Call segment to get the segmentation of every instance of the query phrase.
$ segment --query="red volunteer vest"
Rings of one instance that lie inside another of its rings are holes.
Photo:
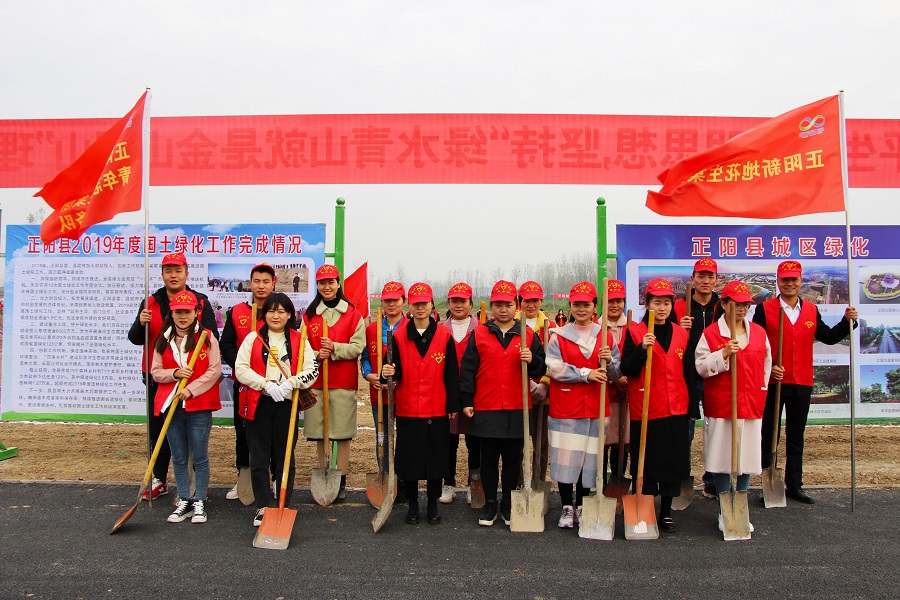
[[[460,342],[456,342],[454,337],[454,342],[457,356],[458,367],[461,367],[462,358],[469,341],[470,336],[472,332],[470,330],[463,338]],[[452,318],[446,320],[441,324],[450,332],[452,338],[452,325],[453,321]],[[475,317],[469,317],[469,322]]]
[[[565,419],[599,418],[599,411],[601,384],[594,382],[560,382],[550,377],[550,403],[549,416],[554,418]],[[599,368],[599,353],[602,345],[598,339],[590,357],[585,357],[578,345],[557,335],[561,356],[563,361],[578,368]],[[607,331],[608,346],[613,344],[612,335]],[[605,407],[605,417],[609,416],[609,402]]]
[[[754,323],[749,323],[750,331],[750,341],[747,347],[742,349],[737,356],[737,393],[738,419],[761,419],[766,400],[766,382],[763,377],[765,368],[766,350],[765,330]],[[731,372],[724,372],[704,380],[703,412],[705,416],[717,418],[731,418],[732,409],[731,398]],[[725,348],[730,338],[721,335],[717,321],[703,331],[703,336],[712,352]]]
[[[444,368],[445,352],[448,340],[452,337],[446,327],[438,326],[424,358],[420,355],[413,340],[409,340],[407,326],[395,330],[395,339],[403,370],[402,377],[394,392],[397,416],[423,418],[446,416],[446,389],[444,379]]]
[[[484,325],[480,325],[473,330],[479,357],[479,365],[476,375],[476,390],[473,401],[475,411],[500,410],[522,410],[522,393],[520,346],[519,336],[504,349],[494,334]],[[526,328],[526,342],[530,348],[535,333],[530,328]],[[528,405],[531,409],[531,395],[528,391]]]
[[[252,389],[246,386],[242,386],[239,396],[239,413],[243,418],[253,420],[261,391]],[[250,359],[250,366],[254,372],[264,377],[267,373],[267,360],[262,359],[264,349],[261,336],[257,336],[253,343]],[[289,328],[290,335],[291,357],[291,365],[289,373],[293,375],[297,373],[300,342],[300,332]]]
[[[150,349],[148,354],[148,348],[144,345],[142,357],[141,368],[143,373],[147,365],[147,357],[152,355],[152,349],[162,330],[164,320],[161,314],[160,306],[153,295],[149,296],[148,306],[151,311],[151,319],[149,323],[149,333]],[[199,299],[200,311],[197,316],[199,321],[204,305],[204,300]]]
[[[366,328],[366,350],[373,373],[378,373],[377,348],[377,322],[372,322]],[[369,384],[370,396],[371,405],[377,406],[377,391],[371,383]],[[400,321],[396,325],[394,331],[398,332],[400,328],[404,327],[407,319],[401,315]],[[386,360],[387,350],[387,345],[382,343],[382,361]],[[386,398],[382,401],[386,402]]]
[[[784,357],[778,357],[778,325],[780,301],[777,297],[763,303],[766,320],[766,331],[773,354],[773,364],[779,364],[780,359],[784,370],[783,384],[813,385],[813,357],[812,350],[815,339],[818,311],[815,305],[809,302],[802,302],[800,313],[795,325],[785,316],[783,324],[783,345]]]
[[[351,360],[331,360],[329,366],[329,387],[335,389],[351,389],[356,390],[358,386],[358,362],[355,358]],[[362,317],[355,308],[349,306],[347,311],[341,315],[336,323],[328,327],[328,338],[337,343],[348,343],[356,329],[358,323]],[[304,320],[307,324],[308,340],[312,348],[317,352],[321,349],[321,341],[324,321],[321,315],[317,315],[310,320],[304,314]],[[324,369],[320,369],[320,374],[316,381],[310,388],[314,389],[323,389]]]
[[[232,323],[236,333],[236,347],[239,349],[243,341],[250,332],[254,330],[251,324],[252,316],[252,306],[245,302],[233,306],[231,313]],[[264,324],[264,320],[259,310],[257,316],[256,332]],[[231,379],[237,379],[232,371]]]
[[[204,410],[217,410],[221,408],[218,385],[213,385],[209,390],[197,396],[192,397],[185,402],[185,410],[189,412]],[[163,404],[178,383],[177,379],[175,382],[159,384],[154,401],[154,415],[160,415]],[[208,347],[204,346],[199,354],[193,370],[193,374],[188,380],[188,384],[192,383],[204,374],[209,368],[209,362]],[[171,346],[167,345],[166,349],[162,355],[162,366],[167,369],[176,369],[180,367],[175,359]]]
[[[688,394],[683,372],[682,358],[686,350],[688,342],[688,333],[680,326],[672,324],[672,338],[668,352],[664,353],[659,344],[654,344],[652,350],[654,354],[651,367],[651,387],[649,399],[649,419],[656,419],[675,415],[688,414]],[[645,370],[643,367],[638,377],[628,379],[628,395],[630,418],[634,420],[640,420],[642,416]],[[648,329],[642,321],[633,324],[629,332],[634,343],[639,347]]]

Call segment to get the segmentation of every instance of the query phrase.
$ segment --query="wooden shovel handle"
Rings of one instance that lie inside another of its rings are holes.
[[[329,433],[329,365],[330,359],[325,359],[322,366],[323,368],[323,411],[324,443],[326,452],[330,444]],[[328,322],[323,318],[323,330],[322,337],[327,339],[328,333]]]
[[[523,401],[523,440],[524,444],[523,453],[523,478],[527,487],[530,488],[532,475],[531,462],[532,449],[529,422],[529,414],[528,403],[529,393],[528,366],[526,362],[520,360],[521,364],[522,397]],[[524,313],[524,310],[520,316],[520,349],[525,349],[527,346],[527,326]]]
[[[296,422],[298,411],[299,396],[300,390],[295,388],[292,394],[292,402],[291,413],[288,428],[288,436],[285,451],[283,472],[279,496],[279,510],[284,509],[286,502],[286,491],[288,483],[288,475],[292,453],[294,437],[296,430]],[[303,370],[307,332],[306,326],[301,326],[300,345],[298,352],[297,370],[296,375],[300,375]]]
[[[487,310],[487,303],[483,301],[480,304],[480,309],[479,320],[480,324],[484,324],[487,319],[486,308]]]
[[[732,477],[736,477],[739,463],[738,452],[738,432],[737,399],[737,371],[738,365],[737,354],[732,354],[730,358],[731,384],[732,418],[732,453],[731,457],[732,467]],[[729,320],[730,337],[733,342],[737,339],[736,326],[736,320],[734,307],[733,305]],[[737,491],[732,488],[732,492]]]
[[[774,469],[776,465],[779,425],[781,409],[781,398],[782,380],[777,380],[775,384],[775,400],[773,424],[773,431],[771,449],[771,465]],[[784,324],[785,315],[784,308],[780,305],[779,310],[778,335],[778,347],[777,366],[783,366],[783,346]]]
[[[383,446],[378,440],[378,433],[384,435],[383,422],[383,393],[380,384],[377,393],[377,400],[376,447],[376,452],[379,462],[379,472],[383,472],[382,468],[383,454]],[[383,343],[382,339],[383,333],[382,310],[379,306],[376,311],[377,324],[376,331],[377,374],[380,379],[383,364]]]
[[[644,387],[641,426],[638,467],[638,478],[639,482],[643,482],[643,472],[644,468],[649,406],[653,347],[649,347],[647,351],[645,366]],[[655,311],[649,309],[648,314],[648,333],[653,334],[655,323]],[[638,492],[641,492],[641,483],[639,483]]]

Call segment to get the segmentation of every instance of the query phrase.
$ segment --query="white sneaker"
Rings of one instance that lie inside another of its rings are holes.
[[[227,492],[226,496],[225,496],[227,500],[235,500],[239,499],[238,489],[238,485],[236,483],[235,485],[232,489]]]
[[[200,523],[207,523],[207,515],[205,511],[205,502],[201,500],[195,500],[193,507],[193,515],[190,521],[195,524]]]
[[[455,494],[455,489],[453,486],[449,486],[445,485],[442,489],[442,493],[438,500],[441,504],[448,504],[452,502],[454,498]]]
[[[257,511],[255,516],[253,520],[253,527],[259,527],[263,521],[264,515],[266,508],[259,508]]]
[[[191,514],[191,504],[189,500],[183,499],[179,499],[173,512],[168,516],[167,521],[173,523],[181,522],[188,518]]]
[[[724,532],[724,525],[723,518],[721,514],[719,514],[718,517],[718,527],[721,532]],[[755,530],[755,529],[752,523],[749,524],[749,529],[752,534]]]
[[[573,528],[574,524],[574,508],[570,505],[566,505],[562,507],[562,512],[558,524],[558,528]]]
[[[580,525],[582,517],[583,508],[582,506],[578,506],[575,510],[574,520],[575,524]]]

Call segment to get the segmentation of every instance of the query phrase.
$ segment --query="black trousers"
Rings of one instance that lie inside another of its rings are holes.
[[[787,421],[785,425],[785,450],[786,454],[785,477],[785,485],[790,491],[802,488],[803,453],[805,429],[811,401],[812,386],[784,384],[781,387],[781,404]],[[762,457],[762,465],[764,469],[771,466],[771,449],[775,418],[775,402],[776,386],[771,384],[768,391],[762,422],[761,443]],[[780,439],[782,412],[778,416],[778,439]]]
[[[460,435],[465,435],[465,442],[468,453],[468,458],[467,462],[469,471],[480,468],[480,455],[481,449],[478,437],[468,434],[456,434],[450,433],[450,440],[449,465],[448,477],[444,480],[444,484],[449,486],[456,487],[456,473],[457,459]],[[470,484],[469,480],[466,485]]]
[[[287,401],[275,402],[267,395],[260,394],[254,418],[245,420],[245,427],[249,449],[249,464],[251,471],[251,481],[257,508],[277,507],[278,503],[270,488],[270,466],[274,467],[276,490],[280,492],[284,465],[283,458],[286,449],[291,408],[291,403]],[[286,491],[286,506],[290,505],[294,484],[295,464],[294,451],[297,441],[296,429],[298,425],[296,421],[289,426],[295,429],[291,448]],[[273,454],[281,458],[273,460]]]
[[[435,503],[440,496],[442,491],[442,479],[428,479],[426,485],[426,495],[429,503]],[[407,502],[413,503],[418,501],[418,481],[404,481],[399,483],[401,483],[405,491]]]
[[[511,492],[515,489],[520,478],[523,448],[524,442],[522,438],[480,438],[481,450],[481,473],[485,496],[488,501],[495,501],[497,496],[498,481],[500,477],[499,465],[501,458],[503,463],[502,480],[502,502],[508,504],[511,500]]]
[[[153,412],[154,401],[158,387],[158,384],[150,377],[148,402],[151,409],[151,414],[149,422],[149,427],[151,447],[155,447],[165,422],[166,414],[163,413],[158,416],[152,414]],[[167,440],[164,436],[158,456],[153,469],[153,477],[165,483],[166,482],[171,458],[171,451]],[[146,384],[146,374],[142,374],[142,381]]]
[[[239,393],[240,383],[234,380],[233,391],[233,412],[235,436],[235,454],[236,458],[235,465],[239,472],[241,468],[246,468],[250,466],[249,457],[249,448],[246,435],[243,417],[239,413]]]

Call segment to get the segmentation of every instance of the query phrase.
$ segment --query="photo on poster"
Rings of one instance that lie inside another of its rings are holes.
[[[892,315],[872,315],[860,319],[860,350],[862,354],[893,354],[900,353],[900,316]]]
[[[860,365],[860,403],[900,403],[900,367],[896,364]]]
[[[849,366],[845,365],[814,366],[814,381],[811,400],[811,404],[849,404],[849,393],[850,389],[849,374]]]
[[[900,303],[900,265],[879,265],[859,268],[860,304],[893,304]]]

